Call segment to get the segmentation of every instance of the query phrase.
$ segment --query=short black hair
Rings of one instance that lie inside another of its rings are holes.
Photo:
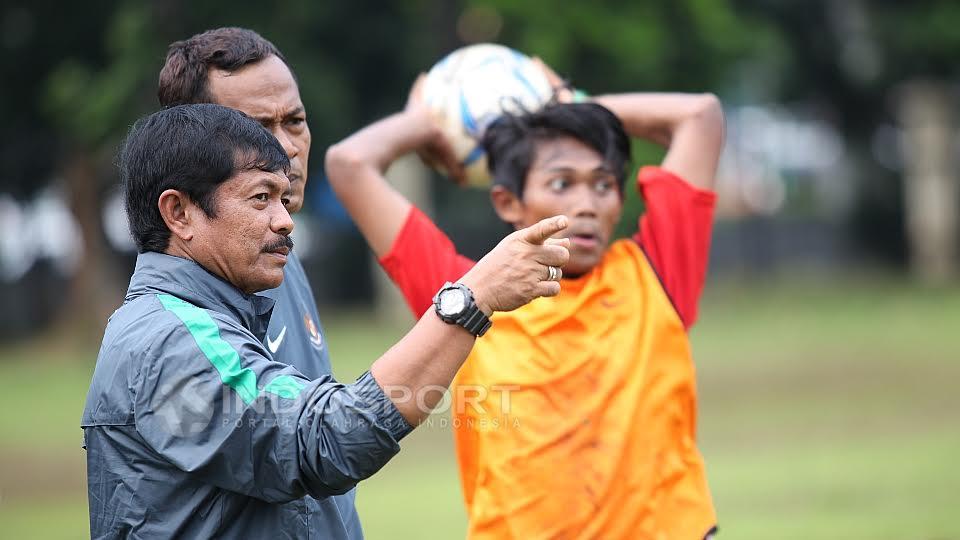
[[[289,171],[289,160],[280,143],[260,124],[240,111],[213,104],[194,104],[173,107],[156,112],[137,121],[130,130],[122,147],[118,159],[129,227],[139,252],[163,252],[168,247],[170,232],[160,214],[158,203],[160,194],[165,190],[174,189],[184,193],[210,217],[215,217],[215,194],[218,187],[239,172],[256,169],[270,172]]]
[[[192,103],[209,103],[215,101],[209,90],[208,73],[210,69],[233,71],[262,60],[271,55],[276,56],[286,64],[286,59],[273,44],[252,30],[234,27],[224,27],[206,31],[184,40],[172,43],[169,47],[165,63],[159,75],[158,98],[161,106],[166,107]]]
[[[506,113],[491,124],[486,130],[481,142],[494,185],[502,185],[522,199],[526,176],[533,161],[537,142],[553,140],[563,137],[575,138],[598,152],[616,174],[621,195],[626,175],[626,168],[630,158],[630,141],[619,118],[605,107],[595,103],[552,103],[537,111],[518,114]]]

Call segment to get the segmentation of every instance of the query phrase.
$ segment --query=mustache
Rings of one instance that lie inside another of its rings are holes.
[[[286,247],[290,250],[292,250],[294,246],[294,241],[288,236],[281,236],[275,241],[268,244],[261,250],[265,253],[269,253],[277,251],[282,248]]]

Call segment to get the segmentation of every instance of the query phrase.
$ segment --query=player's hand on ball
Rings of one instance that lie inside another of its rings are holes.
[[[539,57],[535,56],[530,59],[544,74],[554,90],[557,101],[561,103],[570,103],[574,101],[574,94],[568,83],[561,77],[548,65]]]
[[[456,157],[454,151],[439,125],[437,120],[427,108],[423,99],[423,87],[427,74],[421,73],[417,78],[410,91],[405,108],[406,113],[417,115],[432,128],[432,133],[426,143],[415,151],[427,167],[440,170],[458,185],[464,185],[466,181],[466,176],[463,166]]]
[[[569,259],[569,238],[557,239],[552,237],[567,227],[570,221],[564,216],[556,216],[541,221],[527,228],[518,230],[507,236],[472,268],[460,281],[470,287],[481,310],[488,314],[497,311],[509,311],[522,306],[539,297],[557,295],[560,291],[560,269]]]

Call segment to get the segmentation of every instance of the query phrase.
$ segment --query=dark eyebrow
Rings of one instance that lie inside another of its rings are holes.
[[[273,191],[277,189],[277,183],[266,177],[261,177],[251,186],[251,190],[256,191],[265,188],[268,190]]]
[[[615,171],[605,163],[599,166],[595,168],[594,168],[592,172],[601,172],[609,174],[615,175]]]
[[[545,169],[546,172],[553,173],[564,173],[577,172],[573,167],[556,166],[558,167],[552,167]],[[605,164],[601,164],[596,167],[589,172],[594,173],[600,172],[610,174],[614,174],[613,170]]]
[[[301,105],[283,114],[283,118],[288,118],[294,116],[301,115],[305,113],[305,109],[303,105]],[[254,120],[263,125],[268,124],[275,122],[275,118],[271,116],[262,115],[260,116],[253,116]]]
[[[291,191],[289,182],[285,183],[271,176],[263,176],[253,185],[252,189],[255,190],[261,188],[265,188],[272,192],[279,191],[283,194],[287,194]]]

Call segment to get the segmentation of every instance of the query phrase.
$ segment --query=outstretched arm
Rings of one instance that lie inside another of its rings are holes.
[[[400,449],[396,442],[429,416],[473,346],[476,338],[462,327],[446,323],[429,311],[406,336],[372,364],[371,369],[354,384],[342,385],[327,376],[311,381],[288,365],[273,361],[266,349],[248,330],[226,315],[202,309],[179,298],[166,294],[155,297],[163,311],[151,321],[158,328],[143,354],[148,360],[134,385],[134,426],[147,445],[171,464],[214,485],[271,502],[288,502],[308,493],[317,497],[343,493],[378,470]],[[555,216],[506,237],[459,281],[471,289],[477,306],[488,315],[517,308],[540,296],[554,296],[560,292],[560,283],[547,279],[549,267],[563,266],[568,259],[569,240],[550,240],[551,236],[567,227],[567,217]]]
[[[510,311],[525,304],[535,297],[557,295],[560,291],[560,281],[548,279],[548,266],[561,267],[568,260],[569,239],[551,239],[555,233],[567,228],[568,220],[565,216],[556,216],[512,233],[506,237],[459,280],[473,290],[478,307],[488,315],[495,311]],[[435,314],[428,311],[410,333],[373,364],[370,371],[378,383],[387,390],[401,389],[401,396],[390,395],[397,408],[412,426],[416,426],[427,417],[442,396],[442,392],[430,391],[448,386],[472,347],[473,339],[467,340],[465,330],[443,323]],[[459,341],[436,339],[438,335],[455,335]],[[410,393],[403,396],[404,388]]]

